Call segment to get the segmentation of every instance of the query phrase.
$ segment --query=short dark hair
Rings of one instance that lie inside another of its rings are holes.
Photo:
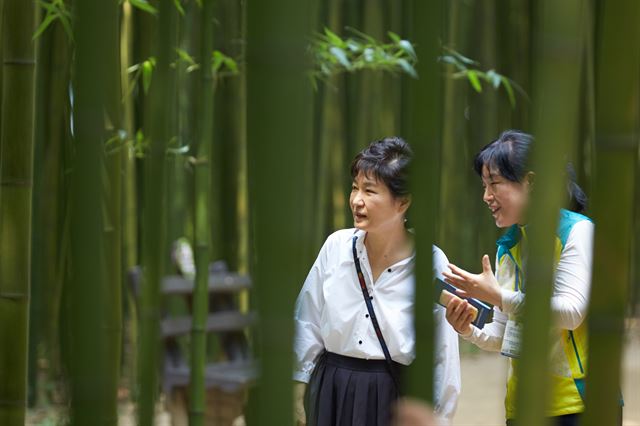
[[[353,179],[361,172],[370,177],[371,175],[377,179],[382,181],[389,189],[393,196],[397,198],[406,196],[410,194],[408,180],[408,168],[413,156],[413,153],[408,143],[399,137],[394,136],[392,137],[386,137],[380,140],[373,142],[366,148],[356,155],[351,165],[351,175]]]
[[[506,130],[495,140],[483,147],[474,159],[474,169],[478,175],[482,176],[482,169],[486,165],[490,171],[497,169],[501,176],[513,182],[521,182],[528,170],[527,163],[530,147],[533,140],[532,136],[526,133],[515,130]]]
[[[528,163],[529,152],[534,139],[531,135],[517,130],[506,130],[495,140],[483,147],[474,159],[473,166],[477,174],[482,176],[482,170],[485,165],[490,170],[496,170],[506,179],[513,182],[522,182],[527,172],[531,170]],[[566,169],[567,177],[567,188],[570,199],[570,209],[576,212],[583,212],[587,205],[587,196],[577,183],[574,169],[571,163],[567,163]]]

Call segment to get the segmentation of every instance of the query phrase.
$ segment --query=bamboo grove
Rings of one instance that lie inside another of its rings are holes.
[[[247,424],[291,425],[292,306],[306,273],[324,239],[332,230],[351,226],[347,197],[350,159],[368,143],[387,135],[403,135],[413,145],[418,165],[413,172],[413,205],[409,220],[417,232],[417,281],[431,281],[430,245],[435,242],[459,265],[474,271],[481,255],[493,249],[497,233],[482,205],[471,156],[507,127],[533,132],[539,142],[532,160],[546,177],[538,181],[532,207],[539,228],[547,230],[531,242],[532,283],[525,315],[523,373],[519,386],[519,425],[541,425],[546,385],[544,375],[553,263],[549,256],[557,209],[563,204],[563,162],[571,159],[591,201],[589,211],[596,223],[594,278],[589,316],[591,359],[585,425],[616,424],[625,316],[634,315],[640,299],[640,145],[638,141],[640,98],[640,5],[634,0],[506,0],[322,0],[107,0],[98,2],[63,0],[0,0],[0,58],[0,425],[24,425],[27,406],[55,403],[67,406],[70,424],[118,424],[118,388],[130,389],[139,425],[152,425],[160,393],[163,350],[159,321],[164,312],[182,313],[186,307],[160,292],[163,277],[177,272],[171,249],[181,236],[193,244],[196,265],[192,333],[182,344],[190,349],[189,424],[205,424],[207,405],[204,375],[207,361],[224,358],[219,339],[206,331],[209,264],[224,259],[230,271],[251,275],[252,289],[239,295],[241,310],[259,312],[257,323],[245,336],[260,366],[258,379],[249,388],[245,414]],[[432,339],[431,290],[416,286],[417,358],[407,387],[411,395],[431,401]],[[350,57],[348,48],[359,43],[382,55],[379,61]],[[142,266],[142,284],[136,291],[130,284],[130,270]]]

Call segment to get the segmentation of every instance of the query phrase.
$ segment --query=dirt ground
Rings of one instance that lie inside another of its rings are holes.
[[[464,348],[461,358],[462,392],[453,426],[504,426],[504,402],[507,367],[507,359],[498,354],[481,351],[466,354]],[[625,402],[623,426],[640,426],[640,358],[640,318],[629,321],[623,363],[623,394]],[[52,406],[44,409],[28,410],[26,425],[52,426],[66,423],[62,414]],[[136,421],[133,403],[123,401],[119,408],[119,426],[134,426]],[[165,401],[160,401],[157,407],[156,426],[172,426],[171,417],[167,411]]]
[[[497,426],[504,425],[504,400],[506,388],[507,362],[506,358],[498,354],[481,351],[477,353],[462,355],[461,360],[462,390],[461,397],[453,424],[455,426]],[[623,364],[623,394],[625,405],[623,412],[624,418],[623,426],[640,426],[640,377],[640,319],[630,320],[627,334]]]

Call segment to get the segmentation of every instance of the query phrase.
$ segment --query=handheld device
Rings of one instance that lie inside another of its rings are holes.
[[[434,281],[434,286],[436,294],[436,301],[442,306],[446,308],[451,299],[455,297],[467,300],[474,311],[474,315],[472,324],[481,330],[486,323],[492,322],[493,318],[493,306],[479,300],[472,298],[466,298],[458,295],[456,287],[436,277]]]

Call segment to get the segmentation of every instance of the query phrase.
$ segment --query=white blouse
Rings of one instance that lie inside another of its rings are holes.
[[[352,237],[358,235],[356,247],[367,286],[383,334],[393,360],[408,366],[415,358],[415,336],[413,322],[413,303],[415,279],[413,273],[415,255],[399,261],[382,273],[373,286],[372,272],[364,242],[365,231],[352,229],[338,230],[328,237],[309,273],[296,302],[294,347],[296,363],[293,380],[308,383],[318,356],[324,350],[351,357],[367,359],[385,359],[368,314],[356,273],[352,253]],[[460,372],[457,334],[445,319],[445,309],[436,304],[434,312],[437,337],[435,351],[436,365],[434,375],[436,413],[446,420],[453,417],[460,391]],[[433,250],[435,274],[440,277],[443,269],[447,267],[448,261],[443,252],[434,245]]]

